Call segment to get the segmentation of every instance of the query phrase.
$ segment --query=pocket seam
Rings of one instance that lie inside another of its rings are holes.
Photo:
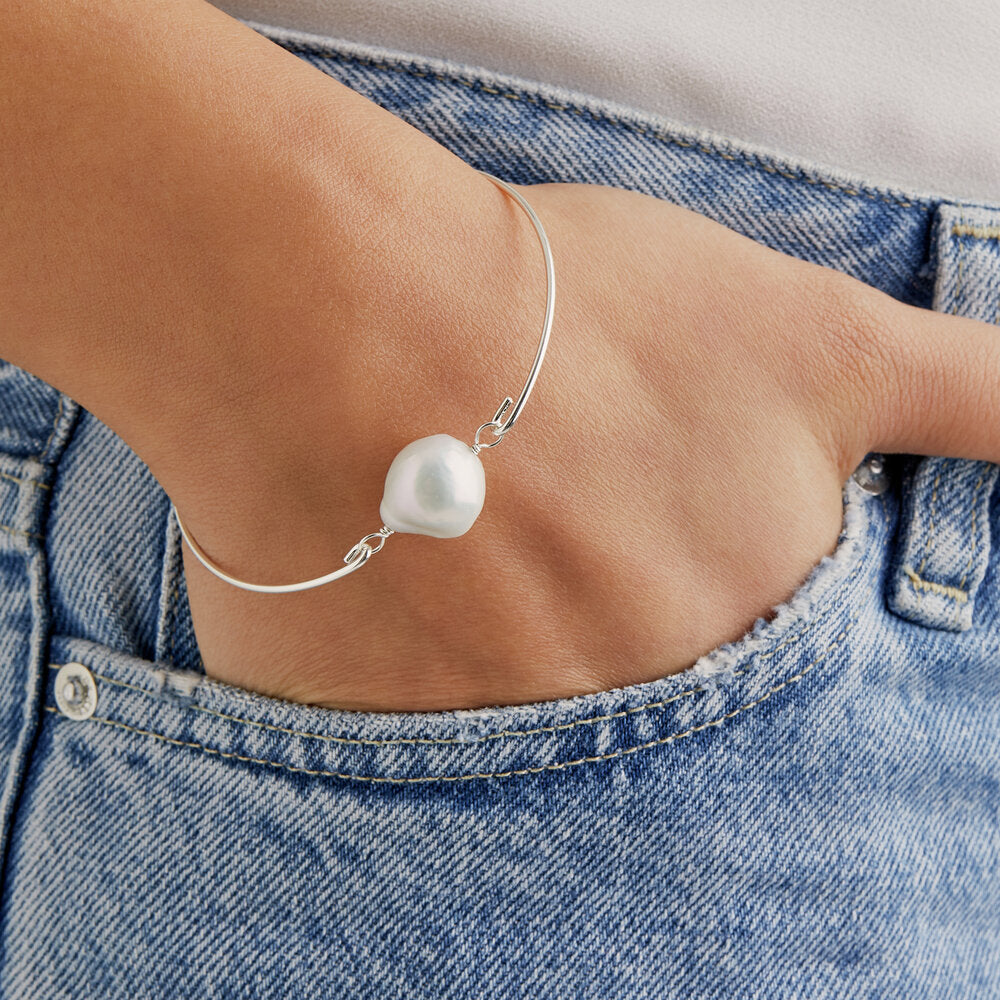
[[[406,744],[452,744],[468,748],[489,740],[522,738],[543,733],[565,731],[584,725],[591,725],[665,707],[685,698],[712,690],[714,686],[700,685],[662,699],[618,711],[543,727],[521,730],[504,730],[471,738],[453,737],[402,737],[382,740],[314,733],[232,715],[194,703],[189,704],[187,708],[229,721],[291,736],[347,745],[387,746]],[[833,614],[838,606],[832,602],[827,609],[794,635],[783,638],[776,646],[752,656],[755,665],[774,656],[785,647],[799,641]],[[156,700],[156,694],[137,685],[110,678],[90,668],[95,678],[111,685],[131,690]],[[850,584],[865,564],[860,560],[851,572],[830,595],[831,597]],[[750,668],[734,670],[730,676],[737,677],[750,673]],[[50,669],[58,670],[59,664],[49,664]],[[210,678],[204,684],[213,684]]]
[[[860,611],[852,616],[845,627],[825,650],[797,673],[769,689],[757,698],[716,718],[670,735],[603,754],[587,756],[573,760],[499,772],[481,772],[459,775],[423,775],[398,778],[385,776],[352,774],[321,769],[302,768],[283,762],[237,754],[194,742],[178,740],[156,732],[141,729],[116,720],[93,716],[84,721],[118,728],[174,745],[200,750],[206,754],[274,767],[297,773],[376,783],[405,784],[503,778],[563,769],[573,766],[619,758],[642,750],[669,743],[719,725],[731,718],[767,701],[777,693],[802,679],[835,648],[843,642],[861,615]],[[45,705],[45,711],[61,715],[57,708]],[[868,599],[874,590],[874,584],[863,595]]]

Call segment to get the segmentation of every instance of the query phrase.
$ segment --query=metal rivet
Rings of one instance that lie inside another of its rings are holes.
[[[70,662],[60,667],[55,677],[55,695],[57,704],[61,712],[68,717],[75,720],[85,720],[93,715],[97,705],[97,686],[93,675],[85,665],[75,662]]]
[[[862,489],[872,494],[877,495],[883,494],[889,489],[890,481],[885,468],[885,460],[882,454],[873,453],[853,472],[852,477]]]

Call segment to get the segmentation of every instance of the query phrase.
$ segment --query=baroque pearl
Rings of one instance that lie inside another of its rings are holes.
[[[485,472],[481,461],[469,445],[447,434],[441,433],[419,439],[406,446],[396,455],[388,471],[379,512],[383,523],[394,531],[404,533],[416,533],[442,538],[460,536],[469,530],[482,510],[485,498]]]

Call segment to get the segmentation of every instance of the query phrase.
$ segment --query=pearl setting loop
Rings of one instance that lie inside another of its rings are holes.
[[[486,172],[479,171],[515,199],[533,223],[544,256],[547,281],[547,297],[541,337],[529,375],[516,402],[507,395],[491,419],[478,426],[470,445],[446,433],[433,434],[413,441],[398,452],[388,469],[379,513],[383,527],[359,540],[343,558],[345,566],[315,579],[284,585],[251,584],[230,576],[212,562],[184,527],[175,506],[170,504],[182,536],[200,562],[217,577],[241,589],[265,593],[284,593],[310,589],[340,578],[359,568],[384,546],[387,537],[395,533],[414,533],[440,538],[457,537],[466,533],[478,518],[485,501],[485,472],[479,452],[499,445],[515,423],[535,383],[547,347],[554,313],[555,291],[554,267],[548,239],[540,220],[523,196],[506,182]],[[489,430],[493,440],[479,440]]]

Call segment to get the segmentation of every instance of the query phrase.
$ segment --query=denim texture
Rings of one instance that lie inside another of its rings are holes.
[[[0,845],[0,996],[15,998],[563,998],[956,998],[1000,996],[1000,571],[998,466],[944,458],[891,456],[888,491],[876,496],[847,481],[842,535],[793,597],[739,640],[716,648],[680,674],[610,691],[529,705],[421,713],[340,712],[271,699],[205,678],[190,621],[177,527],[166,496],[143,463],[116,434],[63,394],[13,365],[0,363]],[[512,182],[583,181],[635,189],[692,208],[770,247],[853,275],[905,302],[996,322],[1000,290],[1000,209],[878,187],[628,109],[495,73],[252,25],[304,59],[410,122],[473,165]],[[82,721],[58,710],[53,676],[68,661],[86,665],[96,682],[97,710]]]

